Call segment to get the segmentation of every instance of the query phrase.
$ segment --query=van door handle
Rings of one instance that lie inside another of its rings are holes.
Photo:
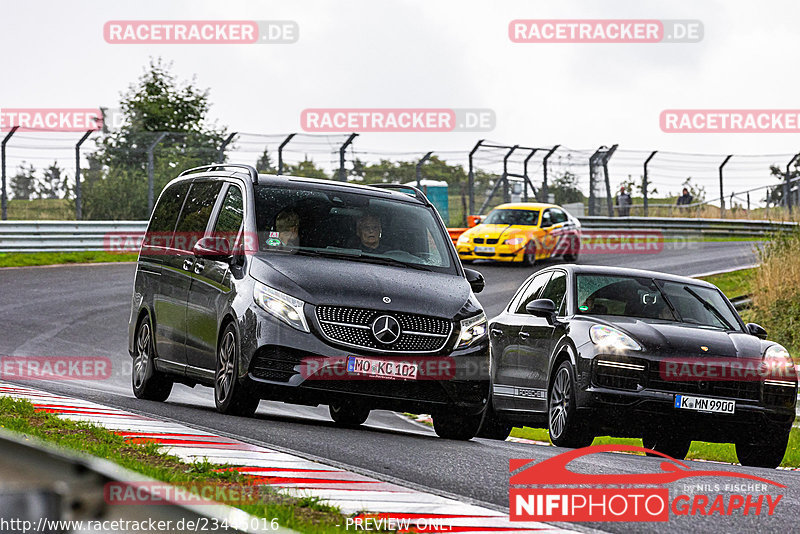
[[[205,268],[205,264],[203,260],[198,260],[197,262],[196,260],[194,267],[194,271],[196,274],[200,274],[204,269]]]
[[[531,335],[527,332],[522,331],[522,332],[519,333],[519,337],[522,339],[528,339],[530,336]]]
[[[191,269],[193,262],[194,261],[190,258],[188,258],[184,260],[182,268],[187,271],[189,271]]]
[[[496,337],[499,337],[503,335],[503,331],[501,329],[493,328],[490,331],[491,334]]]

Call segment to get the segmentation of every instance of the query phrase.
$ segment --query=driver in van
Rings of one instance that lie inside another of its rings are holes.
[[[363,212],[356,222],[356,233],[359,240],[358,247],[364,252],[378,254],[385,253],[388,249],[385,244],[381,244],[382,230],[380,217],[376,214],[371,212]]]
[[[296,211],[290,208],[284,210],[277,215],[275,222],[275,229],[278,234],[278,238],[281,244],[285,249],[294,250],[299,246],[299,228],[300,218]]]

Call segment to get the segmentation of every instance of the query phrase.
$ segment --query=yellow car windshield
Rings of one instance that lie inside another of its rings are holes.
[[[534,226],[538,223],[539,211],[537,210],[507,209],[495,209],[481,223],[486,224],[517,225],[530,226]]]

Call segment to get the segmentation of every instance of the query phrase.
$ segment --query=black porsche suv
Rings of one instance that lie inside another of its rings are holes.
[[[133,358],[132,385],[137,398],[166,401],[174,383],[212,385],[219,412],[252,416],[261,398],[309,405],[328,404],[333,420],[343,425],[363,424],[372,408],[431,413],[438,436],[454,439],[471,439],[478,431],[489,395],[487,318],[475,296],[485,285],[480,273],[462,267],[442,219],[423,193],[411,187],[392,185],[374,187],[286,176],[259,175],[252,167],[241,165],[216,165],[187,170],[165,187],[154,209],[139,255],[129,323],[129,350]]]
[[[505,440],[514,424],[549,428],[551,441],[558,446],[581,447],[590,444],[595,436],[642,437],[645,446],[682,460],[694,440],[735,443],[737,455],[743,465],[777,467],[782,461],[794,419],[798,384],[793,360],[783,346],[766,340],[767,333],[755,323],[744,324],[732,305],[717,287],[704,281],[650,271],[596,266],[562,265],[540,270],[523,283],[502,314],[490,320],[493,390],[490,409],[480,435]]]

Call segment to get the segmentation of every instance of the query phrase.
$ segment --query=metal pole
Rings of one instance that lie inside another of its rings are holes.
[[[542,196],[541,201],[547,202],[549,193],[548,188],[548,160],[556,151],[561,145],[555,145],[545,156],[543,159],[543,182],[540,195]]]
[[[278,174],[281,175],[283,174],[283,149],[292,139],[297,133],[293,133],[288,135],[286,139],[279,145],[278,152]]]
[[[601,158],[602,150],[607,147],[602,146],[596,150],[589,159],[589,169],[590,173],[588,207],[588,214],[592,216],[596,215],[595,210],[596,197],[595,190],[595,185],[597,170],[597,165]]]
[[[223,142],[219,148],[218,152],[217,163],[224,163],[225,153],[224,155],[225,150],[228,145],[239,132],[231,132],[228,136]]]
[[[614,144],[611,148],[607,150],[603,156],[602,165],[604,171],[606,191],[607,195],[607,200],[608,216],[613,218],[613,204],[611,195],[610,180],[607,164],[610,159],[616,150],[619,144]]]
[[[725,206],[723,186],[723,168],[732,157],[734,155],[728,155],[719,167],[719,187],[720,197],[721,207],[720,205],[721,213],[720,211],[721,218],[725,218]]]
[[[339,181],[346,181],[345,168],[345,153],[346,149],[353,141],[359,134],[355,133],[351,133],[351,134],[342,146],[340,147],[339,152],[340,165],[338,170],[337,177]]]
[[[644,168],[643,182],[642,186],[643,190],[643,212],[644,216],[648,216],[648,190],[649,186],[648,171],[648,164],[657,153],[659,151],[653,151],[645,161],[643,166]]]
[[[468,178],[468,208],[469,214],[472,214],[474,210],[474,180],[473,157],[482,144],[486,140],[479,140],[470,152],[468,159],[469,163]]]
[[[503,162],[503,173],[502,177],[503,185],[503,202],[510,202],[509,194],[508,179],[508,171],[507,167],[508,159],[512,154],[520,145],[513,145],[509,150],[504,157]]]
[[[75,184],[76,206],[76,220],[82,220],[82,195],[81,176],[80,153],[80,147],[85,141],[95,130],[88,130],[77,143],[75,146]]]
[[[523,174],[525,182],[524,187],[523,195],[523,199],[526,203],[528,199],[528,185],[530,185],[535,198],[536,192],[535,188],[531,182],[528,173],[528,163],[530,159],[534,156],[538,149],[532,148],[530,153],[525,159],[523,165]]]
[[[423,156],[416,164],[416,185],[419,190],[421,187],[421,181],[422,173],[421,168],[424,163],[430,158],[434,151],[430,151]]]
[[[154,162],[153,151],[157,144],[166,136],[166,132],[160,132],[155,140],[147,149],[148,175],[148,215],[152,213],[154,202]]]
[[[786,166],[786,170],[784,186],[783,204],[791,211],[792,206],[791,197],[791,173],[790,168],[794,163],[800,159],[800,152],[794,156]]]
[[[0,165],[2,168],[2,190],[0,194],[1,200],[1,216],[2,220],[7,220],[7,190],[6,167],[6,144],[14,134],[18,130],[19,126],[14,126],[5,137],[0,145],[0,158],[1,160]]]

